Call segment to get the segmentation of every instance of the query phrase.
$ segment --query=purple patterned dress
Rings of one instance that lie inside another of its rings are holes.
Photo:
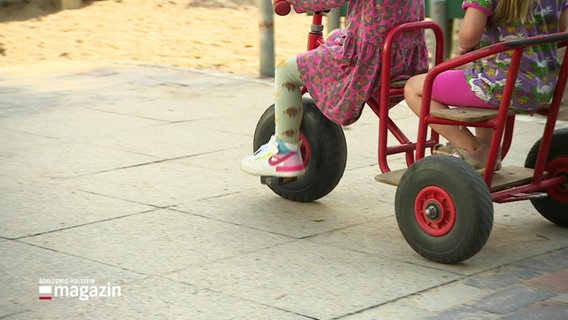
[[[556,83],[559,67],[557,59],[557,45],[546,44],[527,48],[524,53],[511,104],[512,109],[521,113],[533,113],[543,104],[551,100]],[[480,42],[480,48],[498,42],[520,39],[540,35],[555,33],[559,31],[559,18],[562,10],[568,9],[568,0],[541,0],[535,2],[533,12],[534,20],[523,24],[508,25],[493,19],[493,13],[499,0],[464,0],[462,6],[464,10],[468,8],[475,8],[485,13],[488,17],[487,25]],[[463,72],[471,89],[481,100],[498,107],[501,102],[508,70],[512,57],[512,50],[474,61],[472,68],[467,69]]]
[[[359,118],[364,104],[379,87],[383,42],[388,32],[392,27],[405,22],[420,21],[424,19],[424,0],[349,0],[348,5],[347,19],[345,28],[332,34],[323,45],[314,50],[297,55],[297,61],[302,80],[316,104],[329,119],[342,125],[351,124]],[[393,45],[393,53],[391,63],[391,81],[408,79],[413,75],[426,72],[428,68],[427,50],[423,30],[402,35]],[[341,6],[347,0],[290,0],[296,12],[321,11]]]

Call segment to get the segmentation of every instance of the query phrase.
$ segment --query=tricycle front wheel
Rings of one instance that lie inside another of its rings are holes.
[[[300,139],[302,140],[301,151],[306,170],[304,175],[296,178],[261,177],[261,181],[277,194],[286,199],[301,202],[310,202],[322,198],[334,189],[339,182],[344,172],[347,159],[347,149],[345,137],[341,126],[327,119],[315,105],[311,99],[303,98],[303,118],[300,130]],[[272,105],[264,113],[259,120],[254,135],[253,147],[255,151],[262,145],[269,141],[275,130],[275,116],[274,105]]]

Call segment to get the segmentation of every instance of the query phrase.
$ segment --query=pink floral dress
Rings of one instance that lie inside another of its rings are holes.
[[[332,34],[325,43],[316,49],[297,55],[297,61],[302,81],[316,104],[329,119],[342,125],[347,125],[356,121],[360,116],[364,103],[380,85],[380,77],[383,42],[388,32],[392,27],[405,22],[420,21],[424,19],[424,0],[290,0],[296,12],[321,11],[341,6],[344,2],[348,2],[347,20],[345,28]],[[394,42],[391,64],[391,81],[404,80],[414,75],[426,72],[428,68],[427,50],[423,31],[416,31],[403,35]]]

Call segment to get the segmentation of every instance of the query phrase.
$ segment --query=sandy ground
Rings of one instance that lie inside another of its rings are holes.
[[[86,61],[128,61],[197,68],[241,74],[259,75],[259,14],[255,0],[113,0],[85,1],[82,9],[57,11],[50,3],[19,0],[0,0],[0,66],[29,64],[45,61],[79,60]],[[275,17],[276,61],[305,50],[306,36],[311,20],[305,15],[292,14],[285,17]]]
[[[87,61],[123,61],[177,66],[258,76],[260,67],[259,13],[256,0],[85,0],[81,9],[57,11],[51,0],[0,0],[0,68],[6,66],[32,64],[40,62],[76,60]],[[284,17],[274,16],[276,61],[305,50],[307,33],[312,19],[306,15],[293,13]],[[561,109],[561,119],[568,119],[568,107]]]

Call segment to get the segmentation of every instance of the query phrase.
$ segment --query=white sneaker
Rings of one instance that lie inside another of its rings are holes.
[[[301,155],[298,150],[284,152],[280,152],[279,148],[279,144],[284,144],[273,136],[272,136],[269,142],[263,145],[251,156],[244,158],[241,162],[241,167],[243,171],[253,175],[264,176],[287,177],[294,177],[302,175],[306,172]]]

